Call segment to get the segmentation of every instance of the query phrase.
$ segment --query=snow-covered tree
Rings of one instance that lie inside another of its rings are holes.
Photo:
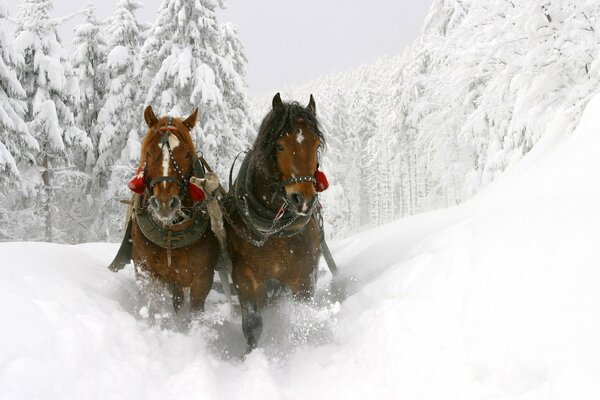
[[[5,7],[0,3],[0,193],[18,187],[20,180],[20,174],[17,164],[21,161],[33,160],[35,154],[39,149],[37,142],[30,134],[27,126],[23,119],[25,115],[27,106],[25,100],[26,94],[15,72],[16,65],[24,61],[12,46],[12,41],[5,29],[7,13]]]
[[[40,191],[35,193],[37,203],[43,206],[43,213],[45,221],[45,238],[49,241],[54,240],[53,232],[56,221],[53,220],[55,198],[54,194],[58,182],[53,182],[54,171],[58,169],[69,168],[72,154],[78,151],[90,151],[91,143],[85,132],[76,126],[73,115],[73,103],[78,97],[78,83],[66,53],[56,34],[56,22],[48,16],[53,4],[50,0],[25,0],[17,16],[16,47],[24,62],[18,66],[18,74],[26,93],[27,111],[25,118],[30,131],[39,143],[40,151],[36,153],[35,161],[41,174]]]
[[[86,163],[89,171],[93,167],[98,157],[98,151],[99,133],[97,123],[98,114],[104,102],[104,98],[107,90],[107,79],[106,64],[107,52],[102,23],[96,17],[93,3],[87,3],[84,9],[85,21],[75,28],[75,36],[73,42],[75,46],[72,62],[79,84],[80,88],[76,111],[76,122],[88,135],[92,142],[93,148],[88,154]]]
[[[106,238],[106,233],[120,228],[123,210],[115,200],[116,197],[125,196],[125,184],[127,177],[133,173],[135,161],[139,158],[140,146],[140,121],[142,115],[140,111],[140,87],[137,75],[137,60],[140,49],[140,25],[135,18],[135,11],[142,5],[134,0],[118,0],[115,12],[109,19],[107,30],[108,53],[106,67],[109,75],[106,95],[104,103],[98,114],[97,127],[98,137],[98,157],[93,172],[93,186],[96,193],[94,197],[96,216],[93,228],[94,234]]]
[[[360,159],[361,141],[358,131],[352,122],[349,109],[349,97],[338,87],[334,96],[329,102],[328,107],[326,99],[318,98],[319,103],[318,116],[321,122],[331,118],[326,130],[327,147],[322,168],[330,177],[331,184],[329,190],[321,195],[325,204],[335,200],[335,207],[330,207],[325,210],[330,227],[325,231],[347,234],[357,233],[360,225],[360,200],[364,187],[361,183],[361,165],[355,161]]]
[[[110,168],[118,159],[125,163],[136,160],[139,156],[139,136],[138,129],[140,117],[137,105],[139,84],[135,74],[136,64],[136,58],[139,51],[140,41],[139,25],[134,14],[135,10],[141,6],[138,2],[131,0],[119,0],[114,15],[109,19],[108,32],[108,48],[107,67],[109,75],[108,88],[104,104],[99,113],[98,120],[99,141],[98,146],[99,156],[94,171],[95,180],[101,187],[105,187],[110,177]]]
[[[199,122],[193,132],[197,147],[221,176],[226,176],[231,162],[237,153],[248,145],[248,140],[254,133],[248,113],[248,101],[245,89],[244,74],[245,58],[235,30],[231,25],[218,23],[215,10],[220,3],[213,0],[186,1],[182,0],[165,0],[161,6],[158,17],[144,46],[142,53],[144,63],[142,67],[143,81],[149,87],[145,103],[154,106],[160,114],[186,115],[196,107],[200,109]]]

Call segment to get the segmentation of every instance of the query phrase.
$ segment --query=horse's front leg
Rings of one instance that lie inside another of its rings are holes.
[[[242,318],[242,330],[247,342],[246,354],[248,354],[258,346],[258,342],[262,333],[263,325],[262,317],[258,309],[258,307],[253,301],[248,301],[241,304]]]
[[[212,269],[208,270],[203,273],[194,276],[191,286],[190,291],[190,305],[193,311],[203,311],[204,309],[205,301],[209,293],[212,286],[213,280],[213,274],[214,274]]]
[[[180,310],[182,306],[184,299],[184,293],[183,288],[179,285],[175,283],[171,283],[168,285],[170,291],[172,295],[172,300],[173,308],[177,314]]]
[[[308,273],[305,275],[300,277],[296,277],[296,279],[291,279],[284,282],[293,295],[294,299],[301,301],[310,302],[314,297],[315,290],[316,284],[316,273]]]
[[[262,317],[260,311],[266,303],[266,289],[264,284],[260,284],[246,275],[240,279],[236,279],[236,285],[242,313],[242,330],[247,343],[246,355],[257,347],[260,337],[262,333],[263,325]]]
[[[309,259],[307,260],[301,260],[300,265],[303,267],[295,266],[293,272],[282,277],[282,282],[286,285],[293,295],[294,299],[301,301],[309,302],[313,300],[315,292],[318,268],[318,259]]]
[[[141,306],[139,313],[143,318],[148,318],[155,319],[156,317],[161,315],[161,299],[164,287],[164,283],[152,272],[150,267],[146,261],[137,259],[134,263],[136,283],[138,287],[139,291],[142,296],[142,302],[146,304]]]

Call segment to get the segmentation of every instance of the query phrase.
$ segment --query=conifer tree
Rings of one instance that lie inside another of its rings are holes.
[[[77,105],[76,122],[88,135],[92,142],[93,148],[88,154],[86,165],[88,171],[93,167],[98,157],[98,151],[99,133],[97,127],[98,114],[103,104],[107,89],[107,81],[106,60],[107,56],[103,25],[96,17],[93,3],[87,3],[84,9],[85,21],[75,28],[75,37],[73,41],[75,49],[72,59],[73,66],[80,86],[80,94]]]
[[[36,155],[35,161],[41,172],[41,192],[38,198],[38,204],[43,204],[43,213],[45,221],[45,240],[54,241],[53,209],[55,200],[53,188],[56,183],[53,179],[55,170],[69,167],[71,158],[74,152],[91,150],[91,142],[86,133],[76,126],[73,115],[73,103],[78,96],[78,83],[69,60],[56,32],[56,22],[48,16],[53,4],[50,0],[25,0],[17,16],[16,45],[20,55],[24,61],[18,70],[18,76],[23,83],[27,98],[27,112],[25,118],[30,131],[39,143],[40,150]]]
[[[138,68],[137,62],[141,38],[141,28],[135,17],[135,11],[141,6],[139,2],[132,0],[118,0],[115,12],[108,20],[108,52],[106,65],[108,76],[107,91],[103,105],[98,114],[97,128],[98,134],[98,157],[93,172],[93,186],[98,193],[95,197],[96,218],[92,230],[105,240],[122,226],[122,209],[114,199],[127,196],[126,187],[124,183],[135,170],[135,161],[139,158],[140,144],[140,126],[139,122],[142,118],[140,103],[140,93],[139,80],[136,73]]]
[[[185,115],[199,106],[200,111],[199,122],[193,132],[196,145],[221,176],[227,176],[230,164],[237,153],[248,145],[248,138],[254,133],[248,114],[248,100],[245,93],[244,68],[246,62],[236,31],[229,25],[220,24],[216,18],[217,3],[211,0],[203,0],[192,2],[181,0],[166,0],[162,3],[159,15],[143,48],[143,82],[148,85],[148,94],[145,103],[153,106],[160,114]]]
[[[27,106],[25,100],[26,94],[17,76],[15,69],[23,60],[12,45],[12,41],[8,33],[4,30],[7,14],[6,9],[0,3],[0,193],[4,192],[9,189],[18,187],[20,180],[20,173],[17,164],[21,161],[29,161],[34,159],[34,155],[39,149],[38,143],[31,135],[26,124],[23,119],[25,115]]]

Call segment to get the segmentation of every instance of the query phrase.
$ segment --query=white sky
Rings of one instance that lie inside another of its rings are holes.
[[[219,11],[220,21],[233,23],[238,26],[240,36],[249,62],[247,68],[247,79],[250,94],[279,91],[283,84],[299,84],[329,72],[346,70],[371,61],[380,56],[398,54],[417,37],[432,1],[424,0],[228,0],[228,9]],[[88,0],[54,0],[54,16],[62,16],[81,9]],[[145,6],[137,14],[139,20],[153,22],[161,0],[141,0]],[[78,16],[64,24],[59,31],[65,45],[70,46],[74,26],[81,22],[82,17]],[[94,0],[99,17],[106,18],[113,12],[116,0]],[[22,0],[2,0],[8,7],[10,14],[14,16]]]

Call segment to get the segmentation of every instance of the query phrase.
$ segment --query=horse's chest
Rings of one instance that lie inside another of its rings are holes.
[[[167,250],[160,247],[151,242],[140,233],[136,226],[132,233],[132,237],[134,241],[133,262],[144,270],[151,273],[159,276],[166,281],[178,284],[185,287],[190,286],[195,276],[207,269],[212,269],[211,257],[216,259],[216,252],[200,251],[198,243],[192,247],[185,247],[171,250],[170,261]]]
[[[295,275],[308,273],[314,269],[318,262],[318,257],[319,251],[318,242],[309,235],[300,235],[284,240],[281,239],[269,241],[261,248],[254,247],[252,251],[245,253],[246,263],[248,264],[260,274],[270,277]]]
[[[189,263],[187,262],[180,262],[174,261],[170,266],[165,263],[160,266],[160,275],[169,281],[176,282],[182,286],[189,286],[194,276],[194,271],[188,267]]]
[[[143,268],[160,276],[169,281],[177,283],[184,286],[192,281],[195,272],[189,267],[190,262],[185,255],[175,254],[179,252],[172,252],[170,264],[167,258],[166,251],[161,251],[147,254],[142,263]]]

